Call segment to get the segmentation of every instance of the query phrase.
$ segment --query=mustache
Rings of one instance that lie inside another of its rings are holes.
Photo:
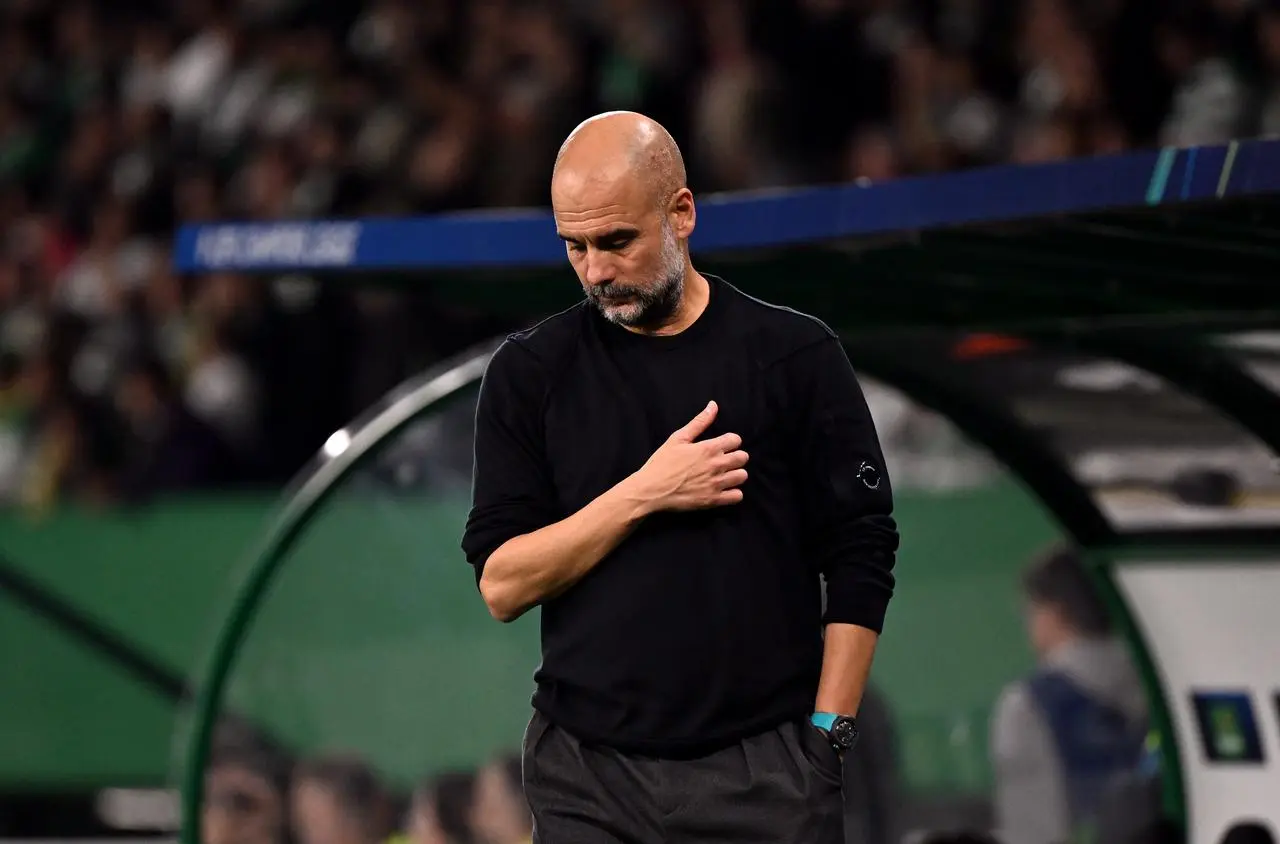
[[[633,298],[642,299],[649,295],[649,292],[641,288],[617,284],[609,284],[590,288],[588,294],[595,299]]]

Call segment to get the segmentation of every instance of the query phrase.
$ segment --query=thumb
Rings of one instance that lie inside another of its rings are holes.
[[[715,401],[710,401],[708,405],[691,420],[673,434],[673,438],[685,442],[691,442],[704,433],[714,420],[718,412],[718,406]]]

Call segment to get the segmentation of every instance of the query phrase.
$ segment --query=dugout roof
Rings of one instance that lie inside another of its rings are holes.
[[[1033,165],[1007,166],[886,182],[698,197],[699,223],[691,244],[703,263],[731,275],[739,285],[818,311],[845,327],[878,329],[923,326],[1061,327],[1065,319],[1143,318],[1144,323],[1269,322],[1280,310],[1280,298],[1272,292],[1280,251],[1274,236],[1280,217],[1280,141],[1244,141],[1216,147],[1162,150]],[[188,226],[178,233],[176,265],[185,272],[206,272],[220,267],[256,271],[335,271],[442,284],[451,295],[497,309],[544,311],[575,301],[577,290],[563,283],[568,267],[547,209],[475,212],[418,218]]]
[[[927,178],[702,197],[692,245],[700,268],[722,274],[748,292],[816,314],[844,332],[856,367],[941,413],[993,452],[1028,484],[1082,543],[1099,545],[1166,537],[1280,541],[1280,485],[1273,456],[1280,452],[1280,173],[1280,141],[1241,141],[1222,146],[1157,150],[1044,164],[987,168]],[[351,281],[423,284],[443,297],[530,318],[564,307],[579,298],[547,209],[415,218],[220,224],[183,228],[175,246],[177,268],[185,272],[219,271],[343,273]]]

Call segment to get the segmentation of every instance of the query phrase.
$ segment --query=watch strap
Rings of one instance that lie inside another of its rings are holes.
[[[810,720],[811,724],[816,727],[825,731],[830,732],[835,722],[839,716],[833,713],[820,712],[816,712],[811,715]]]

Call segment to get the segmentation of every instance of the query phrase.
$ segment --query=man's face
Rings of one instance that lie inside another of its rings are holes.
[[[207,777],[202,820],[202,841],[206,844],[278,844],[283,840],[284,814],[283,796],[265,779],[250,771],[235,767],[225,767],[212,770]]]
[[[553,186],[552,197],[558,232],[566,244],[568,256],[588,298],[609,321],[634,329],[659,328],[673,316],[681,301],[686,264],[678,230],[685,226],[681,208],[688,192],[678,193],[670,208],[658,208],[654,197],[634,175],[623,170],[615,174],[561,175]]]

